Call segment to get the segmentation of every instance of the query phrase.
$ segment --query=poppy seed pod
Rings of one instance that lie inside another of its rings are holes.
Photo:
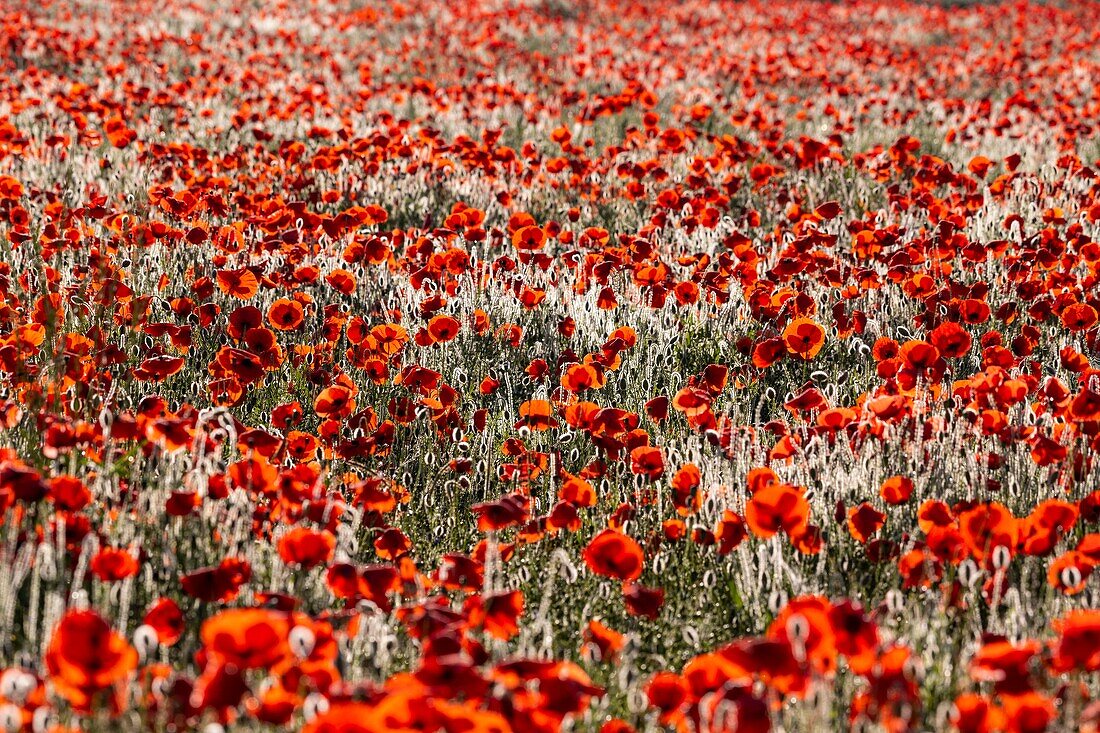
[[[46,733],[55,727],[55,717],[51,709],[45,706],[36,708],[32,716],[32,723],[31,728],[34,733]]]

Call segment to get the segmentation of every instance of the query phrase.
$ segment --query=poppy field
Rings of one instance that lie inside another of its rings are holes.
[[[1100,326],[1100,4],[1084,0],[1045,3],[563,0],[268,0],[235,4],[203,0],[10,1],[0,15],[0,731],[600,732],[937,731],[1028,733],[1100,729]]]

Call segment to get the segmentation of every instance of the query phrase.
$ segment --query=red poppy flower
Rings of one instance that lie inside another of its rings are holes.
[[[889,504],[895,505],[902,504],[908,501],[914,490],[914,486],[912,480],[904,476],[892,476],[884,481],[880,487],[880,496]]]
[[[93,498],[91,492],[79,478],[69,475],[61,475],[49,480],[49,497],[59,508],[69,511],[79,511],[89,504]]]
[[[784,339],[776,338],[762,340],[754,346],[752,354],[752,360],[755,367],[763,369],[768,367],[782,359],[787,353],[787,346]]]
[[[1075,669],[1088,672],[1100,671],[1100,610],[1077,610],[1053,622],[1053,627],[1058,636],[1054,649],[1053,666],[1056,671],[1065,672]]]
[[[267,314],[267,318],[272,327],[281,331],[290,331],[298,329],[304,323],[304,309],[298,301],[282,298],[275,301],[270,307]]]
[[[428,332],[434,342],[439,343],[443,343],[453,340],[457,335],[460,329],[460,324],[458,320],[452,317],[444,315],[437,315],[430,320],[427,327]]]
[[[334,386],[323,389],[314,402],[314,410],[319,417],[326,418],[345,417],[355,411],[356,404],[351,391],[347,387],[339,386]]]
[[[116,709],[121,702],[122,684],[137,667],[138,655],[125,638],[112,631],[106,621],[92,611],[69,611],[61,619],[54,631],[45,655],[45,661],[49,676],[56,690],[78,711],[89,712],[98,693],[111,690],[111,703]]]
[[[201,635],[204,651],[222,664],[231,664],[241,670],[260,668],[268,669],[291,654],[287,641],[291,625],[287,615],[282,612],[264,609],[232,609],[222,611],[208,619],[202,624]]]
[[[588,364],[571,364],[563,373],[560,381],[562,388],[570,392],[579,393],[588,389],[601,387],[604,381],[596,368]]]
[[[532,225],[523,227],[514,233],[512,239],[513,246],[522,251],[533,251],[541,249],[544,245],[546,240],[546,235],[541,228]]]
[[[808,502],[800,491],[794,487],[784,484],[773,483],[763,487],[756,491],[746,505],[745,520],[752,532],[761,538],[768,538],[782,530],[793,536],[800,534],[807,528],[810,508]]]
[[[136,575],[140,568],[139,563],[131,551],[125,549],[103,548],[93,557],[90,566],[93,573],[103,581],[112,582],[120,580]]]
[[[644,617],[655,621],[659,616],[665,600],[665,593],[663,589],[646,587],[636,583],[625,583],[623,589],[623,596],[627,610],[631,615]]]
[[[1071,331],[1084,331],[1094,326],[1098,320],[1097,310],[1088,304],[1078,303],[1069,306],[1064,309],[1061,314],[1061,320],[1063,325]]]
[[[929,337],[932,344],[944,358],[960,358],[970,351],[972,339],[969,333],[955,322],[945,322],[931,331]]]
[[[295,564],[305,568],[310,568],[326,563],[331,559],[335,546],[335,537],[328,530],[317,531],[297,526],[280,539],[278,545],[278,552],[283,561],[288,564]]]
[[[487,633],[495,638],[506,641],[516,635],[519,630],[518,621],[524,610],[524,598],[521,591],[515,590],[506,592],[472,597],[467,601],[467,612],[470,623],[475,627],[483,627]]]
[[[249,300],[257,294],[259,287],[259,282],[255,274],[246,268],[237,270],[221,270],[217,272],[216,277],[219,288],[229,296],[242,300]]]
[[[165,646],[173,646],[182,635],[186,627],[185,619],[177,603],[170,598],[160,598],[150,606],[143,619],[143,623],[151,627],[156,631],[158,643]]]
[[[185,593],[192,597],[207,602],[231,600],[237,596],[241,585],[249,581],[251,577],[251,565],[245,561],[234,558],[226,558],[218,566],[205,568],[182,576],[179,581]]]
[[[597,619],[589,620],[583,636],[587,646],[595,648],[598,652],[598,661],[613,661],[625,645],[626,637],[622,634],[607,626]]]
[[[616,530],[605,529],[593,538],[586,547],[583,553],[583,558],[590,569],[597,574],[625,581],[632,581],[640,577],[644,564],[644,558],[641,546],[632,538]]]
[[[631,451],[631,470],[633,474],[646,476],[648,480],[654,481],[662,476],[664,472],[664,457],[662,452],[658,447],[640,446]]]
[[[478,528],[482,531],[498,530],[521,524],[529,518],[529,499],[521,494],[510,494],[497,501],[474,504],[471,509],[478,518]]]
[[[519,408],[520,420],[516,426],[526,425],[533,430],[543,431],[553,427],[557,427],[559,423],[555,417],[552,404],[546,400],[530,400],[521,404]]]
[[[859,542],[865,544],[871,536],[879,530],[885,523],[886,515],[865,502],[849,510],[847,521],[850,534]]]
[[[683,678],[673,673],[663,672],[654,676],[647,685],[645,690],[649,705],[660,711],[661,719],[666,722],[670,721],[680,712],[682,707],[687,703],[689,690],[687,684]]]
[[[804,360],[811,360],[819,353],[825,342],[825,332],[824,328],[809,318],[797,318],[790,322],[784,330],[782,340],[789,354]]]
[[[1012,552],[1017,547],[1018,529],[1018,521],[1006,507],[996,502],[987,502],[959,513],[958,518],[960,535],[972,556],[979,560],[989,558],[995,549],[1000,547]]]

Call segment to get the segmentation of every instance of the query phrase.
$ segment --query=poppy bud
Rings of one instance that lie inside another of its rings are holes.
[[[809,625],[805,617],[800,614],[795,614],[788,619],[786,630],[789,638],[794,642],[800,645],[804,644],[809,637]]]
[[[133,645],[137,651],[142,661],[144,661],[156,650],[159,643],[159,639],[156,630],[151,625],[143,624],[136,629],[133,636]]]
[[[316,640],[314,633],[307,627],[299,625],[292,628],[289,633],[288,640],[291,649],[296,656],[302,659],[307,658],[312,652],[314,648]]]
[[[326,713],[329,709],[330,705],[328,700],[322,695],[315,692],[307,696],[303,703],[303,715],[306,721],[312,721],[317,717]],[[297,630],[305,627],[296,627]]]
[[[52,712],[47,706],[42,706],[35,709],[32,719],[32,730],[36,733],[45,733],[53,728],[56,723]]]
[[[0,696],[21,705],[27,696],[36,686],[36,682],[33,676],[15,668],[6,670],[0,678]]]
[[[157,677],[153,682],[151,686],[151,690],[155,699],[159,701],[165,700],[171,692],[173,684],[173,680],[168,677]]]
[[[8,733],[15,733],[22,727],[22,714],[20,709],[11,703],[0,706],[0,729]]]
[[[776,589],[769,594],[768,603],[768,610],[774,615],[778,615],[782,609],[787,605],[787,593],[781,589]]]
[[[1005,569],[1011,561],[1011,553],[1008,547],[1003,545],[999,545],[993,549],[991,558],[994,569],[999,570]]]
[[[976,582],[979,570],[973,561],[968,559],[959,564],[958,577],[960,583],[967,587],[971,587]]]
[[[1068,566],[1061,571],[1060,578],[1062,585],[1067,588],[1075,588],[1081,584],[1082,580],[1082,572],[1075,566]]]

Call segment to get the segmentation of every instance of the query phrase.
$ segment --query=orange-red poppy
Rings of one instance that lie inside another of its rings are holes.
[[[810,508],[808,502],[800,490],[787,484],[772,483],[757,490],[746,505],[745,520],[751,531],[759,537],[768,538],[783,530],[791,535],[797,535],[807,528]]]
[[[272,327],[281,331],[290,331],[298,329],[304,323],[304,309],[299,301],[283,298],[275,301],[268,309],[267,318]]]
[[[1090,305],[1082,303],[1077,303],[1066,307],[1061,314],[1061,320],[1063,325],[1068,329],[1072,331],[1081,331],[1086,330],[1094,326],[1098,320],[1097,310]]]
[[[513,246],[522,251],[535,251],[540,249],[545,245],[546,239],[546,233],[538,226],[530,225],[517,230],[512,237]]]
[[[201,628],[201,638],[205,652],[222,664],[231,664],[241,670],[261,668],[269,669],[292,653],[287,642],[291,624],[287,614],[274,610],[255,608],[222,610],[204,622]]]
[[[256,276],[251,270],[245,269],[237,270],[221,270],[217,272],[216,277],[219,288],[225,293],[240,300],[248,300],[255,296],[259,289],[259,282]]]
[[[896,475],[888,478],[881,484],[879,492],[884,501],[889,504],[895,505],[902,504],[908,501],[914,490],[914,485],[911,479],[905,476]]]
[[[314,410],[318,416],[323,418],[344,417],[350,414],[354,411],[356,403],[349,388],[337,385],[324,389],[318,396],[314,402]]]
[[[782,340],[787,352],[791,355],[804,360],[811,360],[819,353],[825,342],[825,331],[823,327],[809,318],[798,318],[791,321],[784,330]]]

